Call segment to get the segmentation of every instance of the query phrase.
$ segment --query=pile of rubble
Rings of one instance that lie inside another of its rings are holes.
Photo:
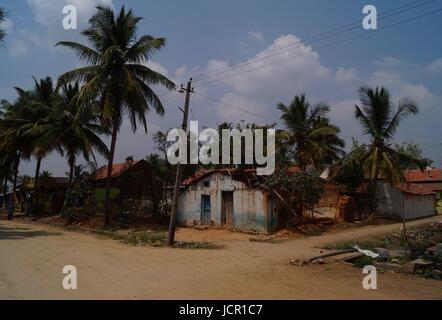
[[[341,250],[330,251],[306,260],[296,259],[289,261],[289,264],[297,266],[305,266],[311,264],[323,264],[328,263],[331,259],[335,262],[341,262],[350,263],[355,266],[374,265],[378,270],[388,272],[388,271],[414,274],[438,280],[442,280],[442,222],[437,222],[432,224],[420,227],[412,230],[407,233],[406,249],[404,249],[402,232],[397,233],[386,236],[378,243],[385,244],[385,247],[375,247],[371,250],[365,250],[355,246],[347,249]]]

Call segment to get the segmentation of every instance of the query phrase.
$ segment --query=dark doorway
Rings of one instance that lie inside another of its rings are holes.
[[[207,224],[210,225],[211,223],[211,207],[210,196],[206,195],[202,195],[201,198],[201,219],[203,224]]]
[[[222,225],[233,227],[233,192],[222,191],[222,196],[221,217],[221,221]]]

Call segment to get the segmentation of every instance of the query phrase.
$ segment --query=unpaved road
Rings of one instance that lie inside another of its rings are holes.
[[[365,275],[359,269],[341,264],[330,264],[305,267],[295,267],[287,263],[290,259],[307,257],[319,253],[318,246],[337,241],[362,238],[398,230],[399,225],[369,226],[315,237],[292,240],[277,244],[252,242],[236,237],[223,241],[225,248],[208,250],[157,248],[153,247],[134,247],[112,240],[81,233],[70,232],[48,226],[0,221],[0,299],[442,299],[442,283],[434,280],[427,280],[409,275],[388,273],[378,275],[378,290],[367,291],[362,288],[362,280]],[[62,286],[62,268],[66,265],[75,265],[78,271],[78,290],[64,290]],[[441,216],[408,224],[413,225],[442,220]],[[211,232],[198,231],[196,237],[203,238]],[[189,231],[185,230],[178,233],[178,237],[189,237]]]

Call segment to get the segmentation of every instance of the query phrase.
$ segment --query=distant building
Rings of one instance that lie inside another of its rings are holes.
[[[408,183],[413,184],[421,184],[426,186],[426,188],[430,189],[435,193],[436,197],[436,209],[439,214],[442,214],[442,169],[436,168],[435,169],[431,168],[428,168],[422,171],[418,169],[416,170],[408,170],[404,172],[405,178]]]
[[[144,160],[135,161],[129,160],[122,163],[117,163],[112,166],[111,181],[111,199],[122,199],[142,200],[151,199],[153,192],[150,183],[152,181],[151,168],[148,162]],[[105,198],[107,170],[107,166],[103,166],[95,172],[93,182],[95,190],[95,200],[99,203],[103,203]]]
[[[421,184],[405,184],[398,186],[392,186],[388,183],[379,182],[377,186],[376,194],[377,202],[377,207],[376,212],[378,216],[398,220],[406,219],[404,220],[413,220],[432,216],[436,215],[436,210],[435,206],[436,200],[436,195],[431,185]]]

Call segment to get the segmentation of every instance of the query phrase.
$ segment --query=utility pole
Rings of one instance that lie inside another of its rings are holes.
[[[177,163],[176,176],[173,195],[172,210],[170,220],[168,240],[168,245],[173,246],[175,242],[175,235],[177,215],[178,204],[178,200],[181,183],[182,177],[182,167],[181,163]],[[186,89],[182,84],[181,87],[180,93],[186,93],[184,110],[183,113],[183,117],[182,130],[187,133],[187,127],[189,108],[190,98],[190,94],[194,92],[192,85],[192,77],[187,84]]]

